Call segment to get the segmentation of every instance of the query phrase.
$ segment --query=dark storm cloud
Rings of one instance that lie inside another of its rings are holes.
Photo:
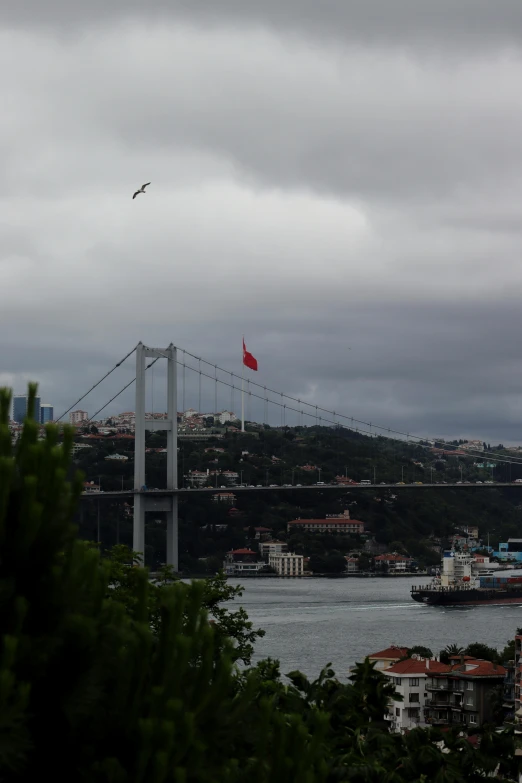
[[[0,85],[6,106],[0,133],[0,380],[20,391],[28,380],[40,380],[42,396],[61,413],[139,342],[165,347],[170,341],[240,374],[242,333],[259,363],[258,382],[303,400],[380,425],[418,434],[479,437],[492,442],[522,441],[521,268],[520,264],[522,123],[519,87],[522,77],[522,6],[518,0],[362,1],[209,2],[73,2],[17,0],[0,8]],[[79,405],[91,414],[134,377],[132,357]],[[148,408],[162,409],[164,370],[157,366],[148,393]],[[187,370],[184,407],[200,405],[198,376]],[[238,393],[222,386],[217,407],[239,409]],[[212,381],[203,380],[201,406],[213,410],[215,389]],[[109,407],[108,412],[134,408],[132,388]],[[134,189],[151,178],[148,195],[131,202]],[[263,403],[250,398],[251,415],[263,419]],[[277,424],[280,411],[274,407],[270,419]],[[289,410],[287,424],[299,422]]]
[[[235,0],[150,0],[145,4],[139,0],[93,0],[89,3],[64,0],[19,0],[3,6],[0,16],[5,22],[30,27],[38,24],[52,28],[73,27],[89,24],[99,26],[120,21],[122,17],[141,19],[145,22],[178,18],[210,25],[237,27],[255,25],[268,26],[279,32],[289,32],[359,41],[365,44],[392,44],[407,45],[435,43],[436,47],[465,43],[471,47],[519,44],[522,33],[521,10],[519,0],[458,0],[439,0],[435,3],[416,0],[326,0],[322,4],[312,0],[271,0],[261,3]]]
[[[487,440],[510,442],[522,440],[522,402],[519,394],[522,381],[521,316],[517,302],[507,302],[501,307],[485,302],[462,307],[401,305],[354,306],[348,315],[337,305],[314,320],[313,330],[305,313],[289,323],[282,312],[268,327],[264,318],[250,318],[248,346],[259,360],[259,374],[248,374],[252,380],[302,400],[373,423],[372,432],[382,432],[381,426],[425,436],[471,437],[477,434]],[[181,347],[240,375],[241,326],[246,320],[238,316],[216,318],[212,334],[205,323],[184,334],[182,323],[172,328],[172,340],[180,344],[179,360],[187,363],[184,407],[198,407],[198,361],[182,355]],[[21,372],[59,373],[59,383],[66,383],[67,395],[60,388],[46,389],[47,397],[57,394],[64,409],[126,352],[120,335],[121,350],[111,358],[88,345],[77,344],[76,352],[60,346],[61,363],[51,351],[42,351],[39,363],[31,352],[27,360],[18,359],[12,367]],[[135,375],[133,357],[82,404],[92,414]],[[148,407],[158,410],[164,406],[164,369],[160,364],[148,378]],[[229,386],[219,384],[218,407],[239,409],[239,382],[218,371],[218,379],[237,385],[233,404]],[[211,379],[202,378],[202,407],[213,411],[215,385]],[[301,418],[289,408],[300,406],[289,402],[285,420],[287,424],[316,423],[313,416]],[[132,388],[108,410],[133,408]],[[149,330],[150,344],[166,345],[165,329]],[[251,416],[263,420],[264,408],[261,400],[251,399]],[[280,408],[273,404],[268,417],[273,424],[280,423]],[[202,370],[211,376],[214,370],[203,363]],[[262,390],[251,387],[253,393],[263,395]],[[339,417],[339,421],[350,424],[350,420]],[[179,381],[181,409],[181,367]]]

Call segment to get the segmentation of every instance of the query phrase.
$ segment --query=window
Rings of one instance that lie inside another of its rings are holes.
[[[470,696],[468,696],[466,700],[466,704],[469,706],[472,706],[473,704],[473,698]]]
[[[394,684],[397,686],[401,686],[402,682],[401,678],[399,678],[395,677],[394,679],[393,677]]]
[[[395,713],[396,717],[400,717],[400,708],[396,708],[395,711]]]
[[[472,724],[476,724],[477,722],[477,716],[472,714],[472,715],[469,716],[469,723]]]
[[[472,691],[474,688],[474,683],[472,681],[468,681],[467,684],[467,690],[468,690]]]
[[[419,678],[410,678],[409,683],[411,687],[419,686]]]
[[[419,693],[410,693],[409,696],[409,702],[411,703],[420,701],[419,697]]]

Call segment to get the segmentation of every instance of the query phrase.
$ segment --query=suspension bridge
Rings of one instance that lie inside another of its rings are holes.
[[[214,386],[214,412],[218,411],[218,386],[225,386],[230,393],[231,412],[234,408],[234,394],[241,393],[247,397],[247,411],[253,399],[263,408],[263,418],[266,425],[274,407],[279,410],[281,427],[288,426],[288,416],[293,413],[299,425],[308,424],[349,430],[371,436],[379,435],[432,447],[439,439],[416,435],[348,416],[270,388],[234,373],[171,344],[166,349],[149,347],[140,342],[116,364],[57,419],[62,419],[135,353],[136,357],[136,373],[134,378],[125,385],[88,419],[92,421],[134,383],[135,384],[134,485],[133,490],[85,493],[81,500],[120,498],[133,498],[133,550],[145,552],[145,515],[149,512],[166,512],[167,524],[167,563],[178,569],[178,497],[196,494],[214,494],[224,487],[178,487],[178,419],[179,385],[181,389],[182,410],[186,410],[186,371],[195,373],[198,380],[199,413],[202,407],[202,384],[204,380]],[[233,486],[233,493],[318,491],[325,492],[367,491],[376,489],[415,490],[450,488],[467,489],[488,486],[492,481],[485,484],[465,482],[445,483],[398,483],[328,484],[318,482],[313,484],[249,485]],[[146,487],[146,433],[162,431],[167,433],[167,471],[165,487],[157,489]],[[159,418],[146,416],[146,372],[162,359],[167,361],[167,413]],[[496,462],[522,464],[522,458],[468,449],[465,456],[481,458],[494,458]],[[522,487],[522,483],[495,482],[494,487]],[[459,451],[459,446],[444,443],[444,451]],[[178,375],[180,368],[182,377],[180,385]]]

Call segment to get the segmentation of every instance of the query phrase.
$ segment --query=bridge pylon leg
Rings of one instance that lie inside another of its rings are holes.
[[[133,550],[144,555],[145,551],[145,513],[146,497],[135,493],[134,498],[133,527]]]
[[[145,555],[145,515],[147,508],[151,511],[156,509],[152,497],[146,494],[145,438],[147,430],[157,431],[162,430],[167,431],[167,490],[176,492],[178,488],[177,417],[177,349],[171,344],[165,349],[151,348],[140,342],[136,349],[136,383],[134,492],[133,549]],[[145,381],[146,367],[145,362],[147,357],[158,359],[167,359],[167,418],[146,419],[145,410]],[[179,567],[178,556],[178,501],[177,494],[171,494],[167,513],[167,564],[172,565],[177,572]]]
[[[171,501],[172,503],[171,510],[167,512],[167,565],[172,565],[175,571],[179,570],[178,536],[178,496],[172,496]]]

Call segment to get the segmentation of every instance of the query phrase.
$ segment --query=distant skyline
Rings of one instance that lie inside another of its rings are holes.
[[[89,3],[25,0],[0,6],[0,86],[7,107],[0,131],[0,383],[24,394],[28,380],[38,380],[41,399],[51,400],[58,416],[140,340],[159,347],[172,342],[241,375],[242,336],[260,366],[255,380],[291,395],[358,418],[416,434],[509,444],[522,442],[522,265],[520,255],[522,232],[522,3],[518,0],[442,0],[421,7],[417,0],[268,0],[264,3],[163,0],[93,0]],[[92,413],[134,376],[131,359],[80,405]],[[106,411],[134,408],[132,388]],[[151,181],[146,195],[132,200],[136,186]],[[153,379],[158,396],[162,371]]]

